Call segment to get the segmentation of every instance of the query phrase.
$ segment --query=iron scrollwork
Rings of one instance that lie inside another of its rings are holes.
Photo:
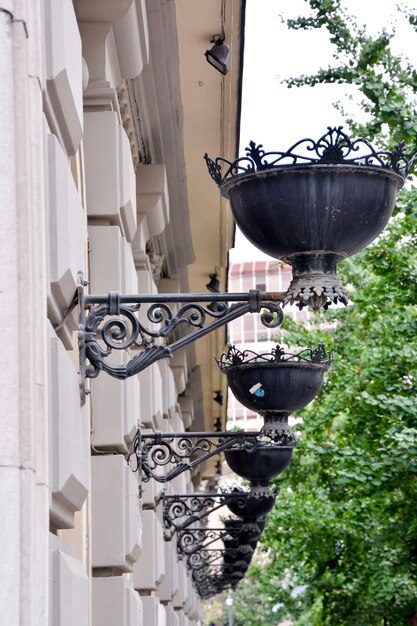
[[[203,585],[208,577],[213,578],[222,574],[223,572],[223,568],[222,563],[211,564],[211,568],[208,564],[206,567],[201,567],[197,569],[192,572],[192,579],[194,583],[199,583]]]
[[[220,358],[215,360],[223,371],[229,367],[252,363],[284,363],[288,362],[303,363],[311,363],[328,367],[332,361],[332,354],[326,351],[324,345],[320,343],[315,349],[306,348],[297,353],[286,352],[283,347],[278,344],[268,353],[259,353],[249,350],[240,350],[234,346],[230,346],[227,352],[222,354]]]
[[[230,179],[241,175],[274,168],[316,164],[345,164],[378,167],[394,171],[405,179],[413,167],[414,157],[407,160],[404,150],[404,141],[397,145],[392,152],[384,150],[376,150],[367,140],[360,138],[351,140],[341,127],[328,127],[327,132],[316,141],[310,138],[302,139],[285,151],[266,152],[262,145],[251,141],[246,149],[246,156],[239,158],[232,162],[222,157],[217,157],[214,161],[206,154],[204,155],[210,176],[219,185]]]
[[[250,492],[234,491],[236,492],[223,493],[189,494],[170,496],[164,494],[163,499],[163,515],[164,525],[166,530],[172,529],[177,530],[184,529],[188,527],[192,524],[200,521],[213,512],[233,501],[239,506],[243,506]]]
[[[192,571],[192,579],[195,587],[199,595],[203,600],[222,592],[225,588],[235,588],[237,584],[243,577],[248,566],[243,562],[236,563],[236,567],[229,568],[220,562],[216,562]]]
[[[204,548],[205,550],[209,546],[226,538],[237,538],[242,530],[234,528],[204,528],[192,529],[188,528],[179,530],[177,534],[177,551],[179,555],[190,555]]]
[[[137,374],[159,359],[171,357],[174,352],[247,313],[261,313],[261,320],[264,325],[271,328],[279,326],[283,319],[281,304],[286,296],[282,293],[262,293],[257,290],[251,290],[247,293],[229,293],[120,295],[117,291],[104,295],[89,295],[84,293],[86,283],[80,273],[78,290],[79,314],[78,325],[81,381],[83,398],[85,394],[85,378],[96,378],[102,370],[121,380]],[[127,355],[126,364],[116,364],[109,358],[114,350],[125,351]]]
[[[186,563],[188,571],[194,571],[209,567],[210,565],[214,564],[223,559],[223,556],[225,552],[225,549],[218,549],[215,548],[211,549],[202,549],[187,556]],[[235,553],[238,550],[234,549]]]
[[[184,557],[194,585],[201,598],[207,598],[220,592],[227,587],[234,587],[243,576],[253,553],[254,548],[248,545],[240,545],[235,548],[227,548],[219,546],[219,542],[226,537],[236,536],[239,531],[222,529],[186,529],[179,532],[178,551],[180,558]]]
[[[186,559],[187,568],[190,570],[197,570],[217,562],[221,559],[228,558],[228,563],[230,564],[244,557],[250,558],[255,550],[248,544],[244,544],[234,548],[215,547],[213,548],[202,547],[199,551],[196,551],[188,555]]]
[[[134,454],[137,459],[137,468],[141,468],[143,481],[147,483],[151,478],[165,484],[185,471],[190,471],[201,463],[222,452],[234,448],[243,448],[248,451],[252,451],[258,448],[267,446],[280,447],[280,445],[269,436],[261,432],[228,432],[163,433],[159,432],[137,435],[134,442]],[[169,466],[171,466],[166,473],[161,473],[161,468]]]

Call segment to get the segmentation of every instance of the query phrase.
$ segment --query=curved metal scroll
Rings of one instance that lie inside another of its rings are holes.
[[[285,293],[262,293],[257,290],[251,290],[247,293],[153,294],[122,295],[117,292],[111,292],[106,295],[84,295],[85,281],[80,273],[77,291],[80,309],[78,323],[81,384],[85,394],[85,378],[95,378],[103,371],[116,378],[125,379],[138,373],[161,358],[170,358],[174,352],[247,313],[261,313],[261,322],[268,327],[277,327],[283,322],[282,304]],[[109,359],[114,350],[128,351],[126,365],[112,363]],[[164,344],[169,340],[169,345]]]
[[[274,168],[318,164],[346,164],[373,167],[378,167],[391,170],[399,174],[405,179],[413,167],[415,156],[409,159],[405,155],[405,146],[404,141],[397,145],[392,152],[377,150],[365,139],[350,139],[341,127],[327,127],[327,132],[316,141],[311,138],[302,139],[285,151],[266,152],[262,145],[251,141],[246,149],[246,155],[233,161],[218,156],[214,161],[206,153],[204,157],[210,175],[216,184],[220,185],[227,180],[241,175]]]
[[[193,571],[208,567],[214,564],[217,565],[221,561],[223,562],[224,557],[226,556],[237,561],[245,555],[250,558],[255,550],[250,545],[243,545],[236,548],[203,548],[187,556],[186,561],[187,569]],[[233,565],[232,561],[229,565]]]
[[[177,551],[179,555],[190,555],[202,549],[206,549],[210,546],[226,538],[237,538],[241,532],[241,528],[213,528],[189,529],[179,530],[177,534]]]
[[[286,352],[278,343],[267,353],[257,353],[251,350],[246,349],[242,351],[235,346],[230,346],[227,352],[222,354],[220,358],[216,358],[216,362],[223,371],[230,367],[252,363],[285,363],[289,362],[302,363],[309,363],[329,367],[332,361],[332,354],[326,351],[324,345],[320,343],[315,349],[306,348],[297,353]]]
[[[213,512],[233,501],[237,502],[238,506],[244,506],[246,500],[249,495],[249,491],[247,492],[214,493],[198,494],[187,494],[171,496],[164,494],[163,499],[163,517],[165,529],[169,529],[178,530],[187,528],[192,524],[200,521]]]
[[[164,483],[169,481],[186,471],[190,471],[195,467],[215,455],[232,448],[243,448],[249,452],[261,447],[283,447],[263,432],[207,432],[165,433],[158,432],[147,434],[138,433],[134,441],[134,453],[137,459],[137,468],[141,468],[143,481],[148,482],[151,478],[159,482]],[[165,474],[160,469],[170,467]]]
[[[177,551],[181,559],[185,558],[187,567],[191,572],[192,581],[201,598],[207,598],[220,592],[226,588],[236,586],[248,565],[247,561],[242,561],[242,556],[253,554],[253,548],[246,544],[231,548],[226,548],[220,543],[224,539],[238,538],[241,532],[242,528],[203,528],[201,529],[189,529],[179,530],[177,536]],[[225,562],[226,555],[232,558],[231,562]]]
[[[209,566],[222,560],[226,549],[202,549],[199,551],[191,554],[187,556],[186,563],[188,571],[195,571],[200,569],[209,567]]]

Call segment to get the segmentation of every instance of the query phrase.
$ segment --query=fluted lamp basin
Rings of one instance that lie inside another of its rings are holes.
[[[238,548],[228,549],[226,545],[225,546],[226,550],[223,556],[224,563],[232,565],[234,563],[238,561],[244,561],[249,564],[252,558],[254,550],[249,544],[241,544]]]
[[[251,481],[251,493],[256,497],[262,496],[264,492],[268,489],[268,482],[285,470],[291,461],[293,448],[289,446],[276,446],[272,447],[257,448],[250,450],[235,448],[224,451],[226,461],[232,471],[243,478]]]
[[[262,146],[251,142],[244,156],[232,162],[219,157],[214,161],[205,155],[209,173],[218,185],[223,196],[229,199],[235,221],[247,239],[264,252],[291,265],[293,269],[293,279],[284,302],[297,302],[301,309],[305,304],[317,308],[341,301],[346,304],[347,296],[336,275],[337,263],[365,248],[380,234],[392,214],[396,196],[412,166],[412,161],[405,158],[402,144],[391,153],[376,150],[364,139],[351,140],[340,128],[328,128],[328,132],[316,141],[304,138],[285,152],[265,152]]]
[[[231,512],[245,521],[253,523],[257,520],[266,516],[273,508],[275,500],[275,494],[271,492],[269,496],[261,498],[250,495],[243,499],[239,499],[228,502],[227,506]]]
[[[227,378],[228,384],[235,398],[247,408],[260,414],[264,419],[263,433],[283,445],[294,445],[294,436],[288,424],[288,418],[291,413],[305,407],[314,399],[321,387],[324,375],[330,365],[331,357],[321,344],[316,348],[303,350],[297,353],[288,353],[279,344],[268,353],[256,353],[249,350],[241,351],[233,346],[216,361]]]

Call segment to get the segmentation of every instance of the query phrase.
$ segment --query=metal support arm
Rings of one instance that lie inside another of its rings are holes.
[[[249,452],[261,447],[284,447],[262,432],[228,432],[201,432],[167,433],[156,432],[141,435],[139,431],[134,441],[134,451],[137,461],[137,469],[142,471],[142,480],[146,482],[152,478],[158,482],[166,483],[185,471],[190,471],[213,456],[232,448],[243,448]],[[161,468],[171,465],[166,473],[162,473]]]
[[[243,544],[237,548],[203,548],[187,556],[186,561],[187,569],[190,571],[194,571],[213,566],[211,565],[223,564],[223,560],[224,556],[234,558],[246,555],[252,555],[254,550],[252,547],[247,544]]]
[[[79,348],[82,399],[85,400],[85,379],[97,377],[102,370],[119,379],[125,379],[140,372],[161,358],[169,358],[176,351],[247,313],[261,313],[261,320],[265,326],[274,328],[280,325],[283,319],[281,304],[285,298],[285,293],[263,292],[252,290],[246,293],[143,294],[123,295],[118,292],[110,292],[104,295],[85,294],[86,283],[80,273],[78,289],[79,316],[78,320]],[[114,365],[108,359],[114,350],[130,351],[126,365]]]
[[[177,551],[178,555],[191,555],[214,544],[218,545],[218,542],[224,539],[232,539],[239,536],[240,529],[232,528],[202,528],[200,529],[185,529],[178,531],[177,538]]]
[[[171,496],[163,494],[163,516],[164,526],[166,530],[178,531],[187,528],[192,524],[199,522],[204,519],[213,512],[225,506],[232,501],[239,505],[243,506],[250,492],[238,491],[227,493],[206,493],[182,494]]]
[[[206,493],[180,494],[172,495],[163,494],[163,517],[164,527],[168,536],[168,531],[174,533],[189,527],[193,524],[200,522],[206,518],[212,513],[233,502],[239,508],[243,508],[248,499],[252,497],[250,490],[245,491],[236,489],[236,490],[217,493],[210,492]],[[274,488],[265,491],[261,497],[275,499],[278,489]]]
[[[187,567],[191,572],[193,582],[201,598],[207,598],[237,583],[239,576],[238,572],[242,570],[242,555],[253,553],[253,548],[247,544],[239,544],[235,547],[225,547],[223,542],[227,539],[237,539],[242,531],[238,528],[203,528],[201,529],[184,529],[178,531],[177,540],[177,550],[179,557],[185,559]],[[245,525],[246,531],[253,529],[256,538],[256,525]],[[232,562],[226,563],[224,559],[226,555],[232,558]],[[236,570],[238,578],[233,577]],[[243,566],[248,567],[244,562]]]

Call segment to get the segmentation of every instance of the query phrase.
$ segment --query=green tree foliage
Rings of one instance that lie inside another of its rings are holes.
[[[323,83],[341,83],[356,85],[364,97],[362,104],[364,110],[370,114],[370,122],[364,126],[356,124],[354,120],[349,120],[352,131],[359,135],[364,135],[369,139],[380,138],[382,133],[391,145],[403,140],[411,147],[417,147],[417,121],[415,113],[417,106],[417,71],[406,59],[393,54],[390,46],[395,30],[384,29],[377,37],[368,36],[365,26],[360,28],[344,9],[342,0],[305,0],[310,7],[312,15],[288,20],[288,26],[294,30],[326,28],[331,42],[334,46],[334,55],[335,65],[320,69],[316,74],[292,78],[287,81],[289,87],[308,85],[312,86]],[[410,13],[408,17],[409,22],[417,31],[417,15]]]
[[[232,621],[234,626],[276,626],[279,622],[273,603],[273,596],[267,593],[269,586],[268,581],[263,580],[262,569],[258,566],[252,568],[251,573],[246,575],[233,593]],[[222,626],[229,626],[229,612],[225,602],[228,592],[223,593],[223,618],[221,622]]]
[[[299,415],[300,444],[294,453],[293,462],[279,480],[281,491],[262,538],[263,563],[252,567],[250,575],[256,582],[265,606],[279,608],[275,622],[290,616],[295,626],[408,626],[417,624],[417,308],[417,190],[411,189],[401,192],[394,217],[380,238],[367,249],[339,266],[341,281],[350,288],[351,304],[345,308],[332,308],[317,315],[310,329],[287,320],[285,334],[277,339],[293,345],[314,347],[320,341],[334,351],[334,362],[318,398]],[[389,145],[404,138],[412,150],[417,150],[417,73],[390,51],[391,34],[385,31],[373,40],[344,13],[338,0],[309,0],[313,16],[290,21],[290,28],[327,28],[340,63],[337,67],[323,70],[316,75],[290,81],[291,86],[335,81],[357,84],[365,97],[364,105],[373,118],[366,127],[354,127],[355,131],[380,141],[382,129]],[[241,604],[250,607],[242,586]],[[409,23],[417,21],[412,15]]]
[[[311,345],[324,339],[334,352],[334,363],[318,399],[303,411],[301,424],[302,438],[289,470],[282,477],[281,493],[264,535],[265,546],[269,548],[269,570],[285,584],[278,585],[275,597],[298,619],[297,625],[397,625],[409,624],[417,609],[417,407],[416,399],[417,363],[416,341],[417,331],[416,291],[417,239],[404,234],[415,231],[417,224],[417,193],[411,192],[399,203],[406,216],[399,215],[379,242],[343,265],[342,280],[352,288],[352,305],[344,309],[335,309],[319,316],[325,330],[309,331],[304,328],[293,328],[290,340],[299,345]],[[294,596],[294,589],[305,586],[305,593]]]

